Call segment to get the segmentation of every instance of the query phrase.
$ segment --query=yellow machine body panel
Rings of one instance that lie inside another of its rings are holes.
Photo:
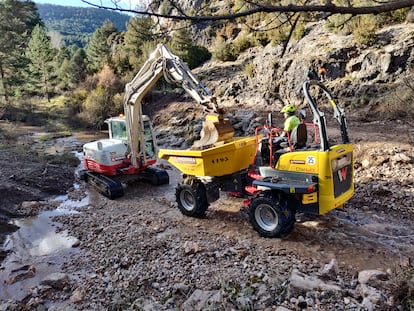
[[[184,174],[199,176],[222,176],[231,174],[247,168],[252,164],[255,155],[256,147],[256,137],[235,137],[232,141],[218,146],[202,150],[197,150],[189,149],[183,150],[159,149],[159,157],[166,160],[177,168]]]
[[[316,174],[318,181],[317,199],[313,196],[303,196],[302,201],[303,204],[318,203],[319,214],[324,214],[335,208],[339,208],[352,197],[354,192],[353,171],[353,148],[352,144],[342,144],[333,146],[327,151],[314,150],[308,151],[306,150],[302,151],[288,152],[281,155],[278,162],[275,167],[276,170],[310,174]]]

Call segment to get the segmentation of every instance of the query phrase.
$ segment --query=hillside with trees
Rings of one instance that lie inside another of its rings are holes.
[[[106,118],[122,111],[122,94],[124,85],[136,72],[158,42],[169,42],[175,51],[194,68],[212,56],[206,48],[191,43],[191,33],[184,29],[167,38],[156,29],[155,23],[150,17],[130,17],[126,30],[118,29],[114,23],[106,19],[95,29],[88,12],[98,11],[105,14],[95,14],[105,18],[107,11],[95,9],[78,9],[86,14],[75,14],[72,23],[78,25],[80,16],[87,18],[91,25],[88,31],[93,31],[86,47],[74,45],[56,45],[34,3],[30,1],[7,0],[0,3],[0,33],[1,37],[0,58],[0,88],[2,117],[8,120],[27,122],[38,125],[48,123],[49,126],[76,126],[100,128]],[[73,12],[79,12],[76,8]]]
[[[44,23],[48,32],[60,36],[62,43],[67,46],[74,44],[80,47],[85,47],[85,46],[95,30],[101,26],[107,20],[111,21],[119,31],[125,31],[127,22],[128,22],[131,16],[112,11],[105,10],[94,8],[90,8],[66,6],[36,3],[40,17]]]
[[[370,106],[387,97],[394,102],[393,107],[398,107],[396,114],[410,114],[411,109],[406,109],[403,104],[410,95],[409,75],[411,58],[409,34],[400,40],[405,43],[404,51],[399,47],[383,56],[382,47],[392,42],[392,31],[380,33],[382,29],[405,22],[408,12],[408,8],[385,12],[380,14],[349,15],[302,12],[293,14],[281,12],[274,15],[261,12],[229,20],[205,20],[196,23],[183,19],[169,19],[163,16],[175,15],[178,9],[161,2],[151,9],[162,17],[138,15],[130,18],[125,30],[107,18],[109,11],[95,8],[65,8],[62,12],[59,6],[37,6],[31,1],[6,0],[1,3],[0,33],[2,44],[0,48],[0,89],[3,117],[15,121],[29,121],[35,124],[47,122],[53,124],[58,116],[70,115],[67,125],[100,128],[107,117],[122,111],[123,86],[131,79],[159,42],[165,43],[193,69],[205,76],[207,87],[222,101],[233,106],[243,102],[253,105],[260,103],[275,103],[276,109],[286,101],[297,101],[300,96],[297,91],[303,81],[305,72],[310,67],[316,67],[324,63],[328,70],[328,77],[336,82],[331,86],[342,95],[350,95],[347,103],[348,107]],[[92,32],[90,39],[84,47],[56,44],[56,38],[46,25],[54,15],[55,25],[68,19],[73,31],[79,27],[84,27],[85,31]],[[236,13],[245,8],[238,2],[229,2],[227,7],[218,11],[214,3],[208,7],[199,6],[199,2],[193,9],[229,14]],[[319,40],[310,35],[318,24],[318,38],[331,37],[347,41],[346,48],[333,41],[317,44],[308,52],[306,48]],[[405,89],[404,96],[396,101],[394,90]],[[215,75],[206,72],[213,70],[223,70],[228,67],[232,70]],[[387,59],[380,69],[374,67]],[[187,5],[188,15],[194,11]],[[361,69],[373,72],[361,74]],[[97,16],[104,21],[99,25]],[[180,1],[184,9],[186,1]],[[196,68],[203,64],[206,69]]]

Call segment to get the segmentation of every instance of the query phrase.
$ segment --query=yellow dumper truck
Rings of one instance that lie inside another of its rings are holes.
[[[176,189],[176,201],[181,212],[185,215],[193,217],[203,217],[210,203],[219,199],[220,190],[248,198],[243,202],[248,210],[253,227],[261,236],[281,238],[287,235],[293,230],[295,222],[295,214],[299,211],[312,214],[324,214],[335,208],[341,208],[352,196],[354,191],[353,172],[353,147],[349,140],[344,110],[338,106],[329,90],[320,81],[310,80],[303,84],[304,95],[313,118],[309,123],[305,118],[292,132],[287,134],[287,140],[275,146],[282,129],[273,126],[269,120],[266,125],[256,129],[256,135],[252,137],[234,137],[225,134],[225,139],[209,139],[212,145],[195,143],[195,147],[187,150],[178,150],[160,149],[159,157],[167,160],[182,172],[182,179]],[[207,121],[214,124],[225,123],[218,114],[216,121],[211,114]],[[214,136],[214,125],[203,138]],[[327,122],[328,115],[334,121],[333,125]],[[334,133],[328,138],[328,132]]]

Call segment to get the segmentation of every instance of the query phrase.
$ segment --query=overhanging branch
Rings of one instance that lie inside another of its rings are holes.
[[[283,12],[288,13],[313,12],[322,12],[334,14],[347,14],[356,15],[377,14],[394,11],[400,9],[414,6],[414,0],[402,0],[371,6],[362,6],[358,7],[350,6],[337,6],[332,4],[324,5],[292,5],[280,6],[261,4],[258,3],[255,7],[239,12],[233,14],[213,15],[195,15],[161,14],[145,10],[124,9],[119,7],[119,5],[115,5],[112,7],[94,3],[87,0],[83,0],[81,1],[93,7],[127,13],[133,13],[141,15],[152,16],[177,20],[189,20],[195,22],[226,20],[231,20],[236,18],[243,17],[259,13]],[[250,2],[250,6],[254,3]]]

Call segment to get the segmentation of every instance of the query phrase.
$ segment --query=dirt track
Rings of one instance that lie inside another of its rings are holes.
[[[414,256],[414,228],[412,221],[414,213],[413,190],[414,170],[412,162],[413,147],[413,128],[402,124],[394,132],[384,130],[384,125],[375,123],[359,127],[350,125],[356,153],[355,196],[344,209],[311,219],[300,214],[294,232],[284,239],[263,239],[253,230],[246,214],[240,211],[242,200],[225,196],[211,206],[205,218],[195,219],[183,216],[175,206],[174,189],[181,175],[173,168],[169,169],[171,184],[155,188],[145,184],[138,184],[128,188],[125,196],[113,202],[91,191],[88,206],[80,208],[81,215],[62,216],[57,219],[80,241],[81,254],[64,263],[63,270],[70,276],[71,282],[64,290],[53,295],[73,308],[98,309],[102,308],[123,309],[134,306],[167,309],[173,307],[185,308],[195,290],[216,291],[225,288],[239,298],[250,299],[251,304],[265,308],[280,305],[295,309],[299,294],[284,295],[284,285],[294,268],[308,275],[317,273],[334,258],[338,261],[339,273],[334,280],[340,283],[344,291],[339,298],[308,295],[313,299],[314,311],[320,306],[333,308],[349,296],[356,310],[362,303],[356,294],[345,293],[356,290],[352,282],[355,273],[365,269],[393,270],[396,266],[406,265]],[[226,296],[217,302],[219,308],[240,307],[240,303]],[[85,194],[82,188],[70,190],[70,197],[81,199]],[[27,176],[26,171],[13,165],[14,176]],[[68,298],[81,291],[81,297],[75,305]],[[387,310],[389,304],[380,300],[376,310]],[[52,299],[49,292],[40,291],[46,302]],[[45,169],[44,162],[34,163],[42,173]],[[411,160],[397,160],[400,154],[411,156]],[[59,174],[62,181],[69,182],[70,176]],[[23,185],[37,191],[38,186],[28,183]],[[252,280],[257,280],[257,288],[250,288]],[[36,198],[21,196],[21,200],[32,200]],[[10,162],[3,161],[3,172]],[[4,188],[7,182],[3,177],[2,184]],[[263,292],[261,297],[259,286]]]

